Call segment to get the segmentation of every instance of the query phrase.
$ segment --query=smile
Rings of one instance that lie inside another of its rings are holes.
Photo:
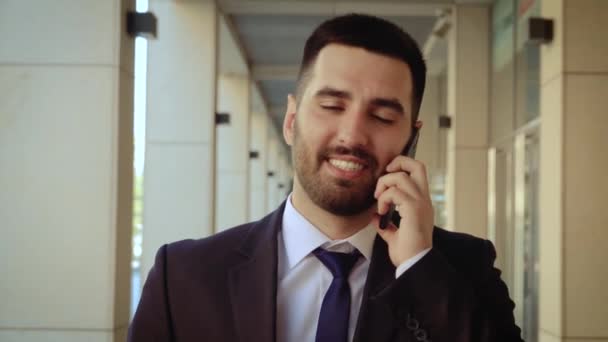
[[[342,170],[347,171],[355,172],[363,169],[364,165],[352,161],[348,161],[337,159],[329,159],[329,163],[335,167]]]

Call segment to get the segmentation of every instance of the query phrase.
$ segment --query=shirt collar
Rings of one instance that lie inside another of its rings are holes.
[[[291,193],[287,199],[283,216],[282,229],[282,236],[287,258],[287,263],[290,269],[295,266],[318,247],[330,248],[347,242],[355,248],[369,261],[371,258],[376,231],[371,223],[367,226],[348,238],[340,240],[332,240],[318,229],[292,206]]]

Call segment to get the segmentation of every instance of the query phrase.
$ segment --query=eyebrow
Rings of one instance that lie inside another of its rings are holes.
[[[326,86],[319,90],[315,93],[315,97],[334,97],[346,99],[352,99],[352,95],[348,92],[329,87]]]
[[[405,113],[404,109],[402,105],[397,99],[393,98],[375,98],[370,102],[372,106],[379,107],[385,107],[393,110],[402,115]],[[351,93],[326,86],[317,91],[314,96],[317,97],[332,97],[350,100],[352,97]]]
[[[402,115],[405,113],[403,107],[400,102],[396,99],[375,98],[371,102],[371,104],[377,107],[385,107],[393,110]]]

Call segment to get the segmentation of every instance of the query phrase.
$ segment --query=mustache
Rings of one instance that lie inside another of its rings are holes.
[[[364,161],[372,168],[374,168],[378,165],[376,158],[372,154],[361,148],[356,148],[358,147],[351,148],[343,146],[337,146],[335,147],[329,147],[322,149],[319,153],[319,162],[321,162],[325,159],[332,155],[347,155],[355,157]]]

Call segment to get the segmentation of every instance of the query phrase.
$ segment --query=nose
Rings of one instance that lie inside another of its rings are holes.
[[[366,147],[369,142],[369,125],[367,121],[367,116],[364,111],[353,107],[351,110],[342,115],[338,129],[338,138],[340,143],[347,147]]]

